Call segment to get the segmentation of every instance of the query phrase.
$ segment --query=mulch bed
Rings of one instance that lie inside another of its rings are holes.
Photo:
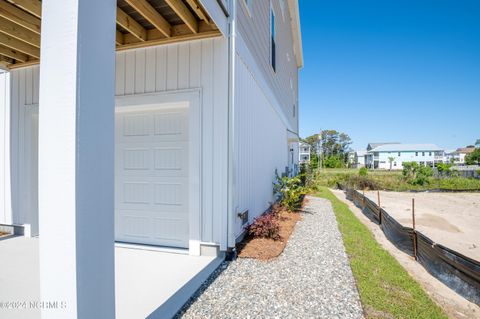
[[[276,240],[265,238],[255,238],[249,235],[241,242],[237,244],[238,257],[243,258],[251,258],[263,260],[267,260],[278,257],[283,251],[287,243],[289,238],[292,233],[297,222],[302,219],[302,217],[299,212],[289,212],[285,209],[276,207],[274,209],[278,210],[280,233],[280,239]]]

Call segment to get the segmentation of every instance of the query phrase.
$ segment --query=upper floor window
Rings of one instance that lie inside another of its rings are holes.
[[[270,33],[271,39],[271,64],[274,71],[276,71],[276,34],[275,19],[275,15],[273,9],[273,7],[272,6],[270,10],[271,16],[271,21],[270,19],[271,27],[271,35]]]
[[[415,156],[418,156],[418,152],[415,152]]]
[[[425,156],[425,152],[422,152],[422,156]]]
[[[398,156],[401,156],[401,152],[398,152]]]

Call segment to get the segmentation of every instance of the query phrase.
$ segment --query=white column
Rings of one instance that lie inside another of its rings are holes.
[[[41,302],[58,302],[56,309],[42,309],[42,318],[115,318],[114,279],[114,114],[115,18],[116,0],[43,0],[42,5],[42,39],[40,73],[39,134],[39,197],[40,231],[40,268]]]
[[[12,223],[10,182],[11,184],[10,173],[10,111],[11,107],[10,100],[10,74],[0,70],[0,223],[5,223],[10,224]]]

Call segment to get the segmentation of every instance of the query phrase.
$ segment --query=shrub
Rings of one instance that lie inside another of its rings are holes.
[[[429,183],[429,179],[433,174],[433,169],[428,166],[421,166],[416,162],[403,162],[403,176],[407,182],[413,185],[424,185]]]
[[[275,240],[280,239],[280,228],[277,215],[273,213],[267,213],[267,214],[257,217],[254,221],[248,228],[248,234],[256,237],[269,238]]]
[[[352,175],[347,181],[347,185],[349,188],[371,190],[375,190],[380,188],[376,181],[365,176],[360,176]]]
[[[367,176],[368,174],[368,169],[365,167],[361,167],[359,170],[359,176]]]
[[[345,167],[344,162],[341,156],[327,156],[324,160],[324,161],[323,165],[327,168],[341,168]]]
[[[286,177],[280,177],[276,172],[276,179],[273,190],[274,194],[277,198],[282,206],[284,206],[287,210],[291,211],[295,211],[300,209],[302,205],[303,199],[306,194],[306,189],[303,187],[301,178],[297,176],[292,178]]]
[[[439,172],[440,173],[449,173],[451,170],[452,164],[444,163],[439,163],[437,164],[437,168]]]

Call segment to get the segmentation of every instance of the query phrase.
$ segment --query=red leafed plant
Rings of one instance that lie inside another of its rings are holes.
[[[264,215],[257,217],[254,221],[248,228],[248,233],[254,237],[258,237],[269,238],[275,240],[280,240],[280,227],[278,222],[278,218],[277,214],[273,213],[269,213]]]

